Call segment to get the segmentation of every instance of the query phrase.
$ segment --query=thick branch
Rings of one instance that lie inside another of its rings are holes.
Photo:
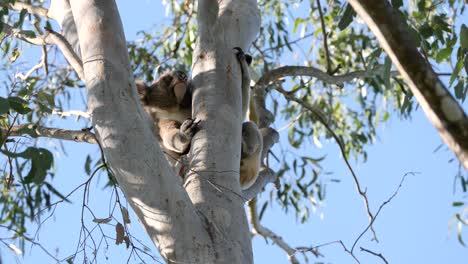
[[[443,140],[456,155],[465,168],[468,169],[468,119],[464,111],[438,78],[431,67],[419,52],[416,44],[406,25],[400,16],[392,7],[387,0],[349,0],[349,2],[366,23],[376,36],[383,48],[390,57],[403,77],[407,82],[411,90],[428,118],[438,131]]]
[[[68,41],[60,34],[56,32],[49,28],[46,28],[46,30],[49,34],[48,36],[54,44],[56,44],[62,52],[64,56],[72,67],[73,67],[81,80],[84,80],[83,66],[80,57],[74,51],[72,47]]]
[[[35,6],[25,3],[20,2],[16,2],[12,4],[1,3],[0,6],[6,7],[13,10],[18,11],[22,11],[20,10],[26,9],[27,12],[31,14],[40,16],[46,18],[50,18],[48,15],[48,9],[39,6]]]
[[[263,237],[267,239],[271,239],[275,243],[282,249],[285,251],[288,256],[289,261],[293,264],[299,264],[299,262],[295,256],[296,250],[290,246],[284,241],[282,237],[276,234],[269,229],[261,225],[258,214],[257,203],[257,199],[255,198],[248,202],[249,212],[252,229],[254,234],[258,234]]]
[[[0,128],[0,134],[3,136],[8,134],[8,136],[19,136],[28,135],[34,138],[39,137],[45,137],[78,142],[84,142],[92,144],[97,144],[94,134],[88,131],[76,130],[68,130],[56,128],[51,128],[39,126],[32,124],[23,124],[21,125],[14,126],[9,130],[5,128]]]

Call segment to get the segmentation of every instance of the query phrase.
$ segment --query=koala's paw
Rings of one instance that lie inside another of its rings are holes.
[[[195,134],[198,130],[198,126],[199,122],[197,122],[193,119],[189,118],[183,122],[180,128],[180,132],[187,138],[191,140]]]

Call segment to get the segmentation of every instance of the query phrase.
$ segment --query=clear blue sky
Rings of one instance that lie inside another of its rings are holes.
[[[411,121],[403,121],[393,118],[378,129],[378,143],[368,148],[368,162],[361,163],[352,162],[362,186],[366,187],[373,212],[395,191],[403,175],[408,172],[419,172],[407,178],[397,196],[383,209],[374,226],[381,243],[370,242],[370,233],[363,237],[355,252],[363,263],[381,263],[379,259],[366,253],[358,252],[361,246],[383,254],[390,263],[468,263],[468,250],[458,243],[454,230],[448,231],[449,221],[455,212],[451,205],[461,193],[453,193],[453,181],[457,168],[455,164],[447,162],[454,156],[444,148],[433,154],[441,141],[435,130],[429,123],[421,111],[416,111]],[[292,246],[311,246],[342,239],[348,248],[367,225],[368,220],[362,199],[358,196],[350,174],[346,168],[336,143],[329,141],[320,152],[328,155],[323,169],[334,172],[327,180],[327,195],[325,201],[312,216],[308,224],[300,224],[292,213],[286,214],[276,205],[268,208],[262,223],[280,235]],[[71,204],[61,204],[57,209],[54,216],[41,227],[39,239],[52,253],[58,247],[58,256],[64,257],[73,253],[77,245],[80,228],[81,198],[83,193],[81,189],[72,198],[75,202]],[[66,194],[87,178],[83,166],[86,152],[95,156],[99,154],[96,146],[81,143],[63,142],[68,154],[55,153],[57,171],[55,181]],[[137,31],[150,28],[165,21],[164,10],[159,1],[150,0],[135,2],[119,0],[118,4],[125,30],[127,40],[135,40]],[[285,253],[271,242],[267,244],[263,238],[257,236],[253,238],[255,263],[288,263]],[[102,179],[93,185],[90,199],[94,212],[103,218],[107,217],[110,190],[101,190],[106,180]],[[337,243],[319,249],[325,257],[317,259],[308,253],[310,263],[354,263]],[[27,248],[26,256],[15,259],[3,246],[0,250],[5,263],[53,263],[38,247]],[[111,243],[108,249],[101,247],[99,263],[125,263],[130,252],[123,246],[116,246]],[[137,220],[133,218],[131,232],[149,246],[151,251],[156,252]],[[77,123],[71,119],[58,124],[65,128],[83,128],[85,123]],[[113,237],[112,226],[106,231]],[[341,179],[340,183],[331,182],[330,179]],[[285,140],[287,131],[283,131],[281,137]],[[260,199],[269,199],[267,192]],[[276,127],[282,127],[283,123],[277,122]],[[54,140],[48,145],[60,143]],[[77,92],[76,96],[82,96],[82,92]],[[1,229],[0,236],[5,236]]]

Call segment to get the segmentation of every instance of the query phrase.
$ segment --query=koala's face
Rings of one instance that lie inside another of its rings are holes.
[[[173,92],[176,98],[178,104],[181,104],[184,99],[186,93],[189,88],[188,83],[188,79],[186,73],[182,71],[177,70],[172,72],[172,78],[170,86],[169,84],[169,89]]]
[[[140,85],[137,84],[138,91],[141,99],[144,105],[167,111],[176,111],[180,106],[185,104],[184,99],[188,90],[188,82],[187,73],[177,70],[175,71],[166,73],[161,76],[150,86]]]

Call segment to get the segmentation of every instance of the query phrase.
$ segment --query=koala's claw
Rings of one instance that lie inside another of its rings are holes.
[[[198,125],[200,121],[197,122],[193,119],[189,118],[183,122],[180,128],[180,132],[187,136],[187,137],[192,138],[198,130]]]

